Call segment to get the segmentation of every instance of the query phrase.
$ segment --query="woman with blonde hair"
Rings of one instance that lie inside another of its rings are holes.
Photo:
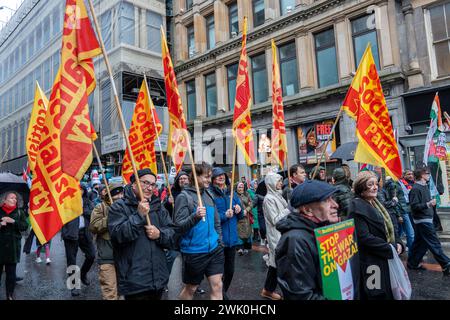
[[[18,262],[20,261],[21,231],[25,231],[28,227],[25,214],[20,208],[23,206],[22,200],[18,193],[10,191],[0,195],[0,282],[3,269],[5,267],[6,275],[6,279],[5,283],[7,300],[15,300],[14,296],[14,292],[16,280],[16,267]]]

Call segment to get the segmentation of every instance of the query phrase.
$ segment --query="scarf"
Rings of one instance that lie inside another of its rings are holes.
[[[12,212],[17,208],[17,205],[13,206],[10,206],[5,203],[5,204],[2,205],[2,210],[8,215]]]
[[[378,212],[382,215],[384,222],[386,233],[387,241],[390,243],[395,243],[395,237],[393,224],[389,214],[382,204],[375,198],[373,202],[372,201],[373,205]]]

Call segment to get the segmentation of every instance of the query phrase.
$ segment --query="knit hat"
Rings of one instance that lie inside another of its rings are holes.
[[[155,179],[157,178],[155,174],[148,168],[145,168],[137,171],[138,175],[139,178],[145,175],[151,175],[155,177]],[[130,182],[133,183],[136,181],[134,173],[130,178]]]

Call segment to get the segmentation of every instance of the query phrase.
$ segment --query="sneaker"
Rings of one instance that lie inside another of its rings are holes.
[[[447,264],[449,265],[445,265],[447,266],[443,268],[443,275],[446,276],[450,276],[450,264]]]
[[[24,278],[22,277],[16,276],[16,282],[19,282],[24,280]]]
[[[195,292],[197,294],[204,294],[207,292],[205,290],[199,287],[198,287]]]
[[[71,291],[71,295],[74,297],[79,296],[80,294],[80,290],[78,289],[72,289]]]
[[[242,256],[244,252],[241,248],[240,250],[239,248],[238,253],[241,257]]]
[[[266,245],[265,244],[265,243],[264,239],[261,239],[260,244],[262,246]]]
[[[50,258],[47,258],[46,260],[46,264],[49,265],[52,261],[51,262]]]
[[[267,298],[273,300],[282,300],[282,296],[277,293],[268,291],[269,290],[263,289],[261,292],[261,297]]]
[[[243,255],[247,255],[249,253],[248,249],[244,249],[243,253],[245,254]]]
[[[88,275],[83,275],[85,276],[81,276],[81,281],[85,286],[89,286],[90,284],[90,282],[87,276]]]
[[[417,266],[413,266],[408,263],[407,264],[407,268],[413,270],[424,270],[422,271],[428,270],[421,264],[420,264]]]
[[[36,263],[41,263],[42,261],[43,260],[39,257],[38,257],[35,259]]]

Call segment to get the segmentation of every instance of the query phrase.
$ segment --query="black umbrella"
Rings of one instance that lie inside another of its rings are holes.
[[[339,159],[347,161],[353,160],[358,142],[348,142],[350,143],[345,143],[338,147],[335,151],[331,156],[330,159]]]
[[[24,202],[24,206],[28,204],[30,191],[28,186],[27,184],[22,178],[15,175],[11,173],[0,173],[0,194],[11,191],[14,191],[18,193],[22,196]]]

